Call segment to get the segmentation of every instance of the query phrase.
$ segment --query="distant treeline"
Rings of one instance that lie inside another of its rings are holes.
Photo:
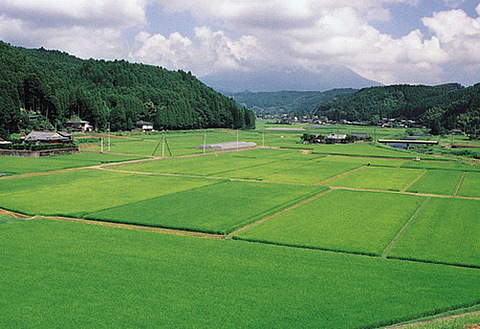
[[[133,64],[125,61],[83,60],[59,51],[14,47],[0,41],[0,136],[5,136],[23,129],[31,129],[37,123],[31,122],[31,118],[40,116],[46,123],[61,129],[70,118],[75,117],[88,121],[98,130],[105,130],[109,122],[111,130],[128,130],[133,128],[137,120],[153,122],[156,129],[182,129],[223,127],[236,129],[253,128],[255,124],[255,116],[252,111],[241,108],[230,98],[224,96],[205,85],[187,71],[169,71],[164,68],[140,64]]]
[[[258,115],[271,115],[287,113],[297,116],[310,115],[321,105],[340,98],[352,95],[358,90],[354,89],[334,89],[325,92],[313,91],[290,91],[268,92],[245,92],[228,94],[236,100],[238,105],[252,110]]]
[[[329,102],[318,107],[314,114],[328,117],[333,120],[343,120],[369,122],[373,124],[382,118],[389,118],[414,120],[430,128],[432,133],[439,134],[451,129],[460,129],[471,135],[478,135],[480,128],[480,84],[465,88],[458,84],[446,84],[437,86],[409,85],[396,85],[381,87],[373,87],[360,90],[349,96]]]

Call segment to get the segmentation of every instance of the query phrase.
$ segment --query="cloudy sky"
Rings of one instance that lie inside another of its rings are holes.
[[[83,58],[120,59],[157,65],[172,69],[185,69],[200,77],[211,73],[253,70],[268,66],[300,68],[315,71],[325,66],[347,67],[366,78],[386,84],[405,83],[434,84],[453,81],[468,85],[480,82],[480,0],[67,0],[2,0],[0,8],[0,39],[13,45],[62,50]]]

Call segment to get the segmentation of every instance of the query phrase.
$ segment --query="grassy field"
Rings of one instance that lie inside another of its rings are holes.
[[[480,202],[473,200],[432,198],[419,214],[405,233],[395,245],[390,256],[395,257],[464,265],[476,266],[480,268],[480,241],[479,237],[480,227],[479,215],[480,211]]]
[[[104,163],[125,161],[129,160],[140,159],[136,156],[122,156],[106,154],[90,153],[83,152],[70,155],[61,155],[48,157],[34,158],[25,158],[5,156],[0,156],[0,174],[11,175],[50,171],[70,168],[90,166]]]
[[[8,180],[0,185],[0,203],[4,208],[32,215],[58,215],[105,220],[117,222],[225,233],[242,224],[249,222],[323,190],[321,187],[274,184],[262,184],[247,182],[232,182],[208,179],[128,174],[93,170],[85,170],[54,175],[28,177],[24,179]]]
[[[469,172],[467,173],[466,173],[460,189],[458,193],[459,196],[475,197],[480,198],[480,173],[473,173]]]
[[[284,185],[276,184],[261,184],[246,182],[222,182],[197,189],[188,190],[142,201],[123,205],[89,213],[84,217],[117,222],[193,230],[216,233],[227,233],[238,227],[263,217],[314,194],[321,192],[321,188],[305,186]]]
[[[363,168],[360,170],[338,178],[331,181],[327,184],[334,186],[368,189],[374,189],[396,191],[400,191],[405,188],[423,173],[425,171],[418,169],[409,169],[393,168],[368,166]]]
[[[456,188],[463,173],[455,171],[430,170],[423,175],[420,179],[407,189],[409,192],[446,195],[453,195]]]
[[[121,327],[172,328],[368,328],[479,302],[478,270],[391,260],[247,243],[238,241],[221,241],[163,235],[146,232],[92,226],[76,223],[41,220],[0,225],[1,273],[2,286],[0,326],[6,328],[84,327],[89,328]]]
[[[425,198],[406,195],[387,194],[370,192],[361,192],[336,190],[320,197],[310,202],[262,223],[255,227],[239,233],[237,237],[243,239],[296,246],[308,247],[340,251],[380,255],[394,237],[421,204]]]
[[[105,172],[94,170],[84,170],[52,175],[28,177],[23,179],[15,179],[3,181],[0,185],[0,204],[5,208],[29,214],[54,215],[65,215],[79,217],[98,210],[138,202],[144,200],[188,190],[215,183],[215,180],[203,180],[191,178],[164,177]]]
[[[478,309],[480,302],[479,188],[480,184],[479,167],[445,159],[422,157],[422,161],[412,161],[418,154],[395,150],[366,143],[346,145],[305,145],[298,143],[303,132],[209,130],[186,132],[167,132],[167,140],[173,155],[189,155],[181,158],[149,159],[127,164],[124,160],[162,154],[161,134],[124,134],[111,139],[111,151],[126,154],[122,156],[90,153],[35,159],[0,158],[0,172],[12,176],[0,179],[0,207],[30,215],[62,216],[94,219],[83,223],[48,219],[20,220],[0,213],[0,281],[2,285],[0,327],[11,328],[77,327],[180,328],[322,328],[371,329],[464,308]],[[208,142],[249,141],[284,149],[261,149],[206,155],[195,147],[204,141]],[[334,126],[319,130],[305,126],[308,131],[319,133],[357,131],[375,133],[377,137],[401,138],[403,130]],[[138,229],[121,229],[117,223],[130,223]],[[412,192],[445,196],[418,196]],[[45,172],[67,168],[71,170],[59,172]],[[101,164],[91,169],[78,168]]]

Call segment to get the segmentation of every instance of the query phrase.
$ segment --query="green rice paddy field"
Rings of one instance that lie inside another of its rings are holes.
[[[124,155],[81,153],[75,155],[36,159],[0,158],[0,171],[8,175],[0,180],[0,255],[1,309],[0,328],[106,328],[377,328],[464,310],[480,310],[480,178],[479,167],[445,159],[410,160],[416,155],[367,144],[322,146],[301,150],[302,144],[291,145],[298,132],[239,132],[259,143],[270,141],[276,148],[202,155],[193,145],[204,143],[205,133],[168,133],[169,146],[187,157],[145,159],[158,144],[160,135],[134,135],[116,139],[110,149]],[[208,142],[235,141],[237,131],[208,131]],[[7,211],[17,212],[36,219],[27,220],[11,217]],[[75,221],[60,221],[58,216],[75,218]],[[190,236],[192,232],[202,232],[204,238]],[[132,224],[129,230],[115,223]],[[381,132],[387,137],[395,131]]]

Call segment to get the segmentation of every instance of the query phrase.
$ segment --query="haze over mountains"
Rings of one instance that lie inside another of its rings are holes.
[[[284,67],[279,67],[271,66],[245,72],[233,72],[212,74],[199,79],[219,92],[226,93],[233,93],[246,91],[257,92],[296,91],[324,91],[339,88],[350,88],[359,89],[374,86],[380,86],[380,83],[364,78],[353,71],[345,67],[332,67],[326,66],[322,67],[318,74],[301,68],[295,69]]]

